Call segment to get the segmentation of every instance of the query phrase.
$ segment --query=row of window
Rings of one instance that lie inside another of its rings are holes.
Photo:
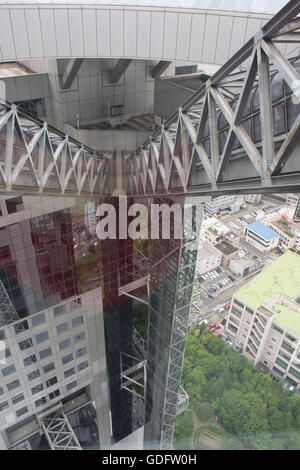
[[[67,304],[60,305],[53,308],[53,313],[55,318],[59,317],[59,316],[72,311],[76,309],[81,307],[81,297],[73,300]],[[39,313],[30,317],[31,321],[33,327],[36,327],[46,322],[46,317],[44,312]],[[14,329],[16,334],[21,333],[29,329],[28,320],[24,320],[14,325]],[[71,321],[76,325],[77,327],[75,319]],[[5,336],[4,330],[1,330],[1,333]]]
[[[7,376],[12,374],[12,373],[16,372],[16,368],[14,364],[12,364],[2,368],[1,370],[3,377],[7,377]],[[27,367],[37,362],[37,358],[36,354],[31,354],[31,355],[23,359],[24,366]],[[42,360],[52,355],[52,349],[50,346],[38,352],[40,360]],[[85,331],[79,333],[73,337],[74,345],[85,339]],[[71,338],[68,338],[59,343],[59,349],[61,350],[65,349],[71,345]],[[30,338],[21,343],[26,343],[26,345],[32,346],[32,341]]]
[[[12,405],[16,405],[25,399],[24,394],[20,393],[15,396],[11,398]],[[38,384],[31,388],[32,395],[42,392],[44,388],[43,384]],[[54,376],[46,380],[46,387],[48,388],[58,383],[57,377]],[[85,362],[79,363],[77,368],[79,372],[89,367],[88,361],[83,361]],[[73,367],[64,372],[64,377],[68,378],[75,374],[75,368]],[[35,401],[37,407],[42,405],[46,403],[46,397],[44,396]],[[60,395],[59,389],[49,393],[49,398],[50,400]],[[4,411],[5,409],[9,408],[8,400],[4,402],[0,403],[0,412]],[[66,386],[68,391],[77,386],[77,380],[71,382]],[[27,406],[21,409],[24,413],[19,410],[16,411],[16,415],[19,417],[20,416],[28,411]],[[15,379],[14,384],[14,388],[20,385],[19,381]],[[4,393],[3,387],[0,387],[0,395],[3,395]],[[27,411],[23,411],[26,407]]]
[[[39,344],[49,339],[49,335],[47,330],[44,331],[35,335],[35,340],[37,344]],[[19,343],[20,352],[21,351],[23,351],[31,347],[33,347],[33,343],[32,338],[27,338]],[[64,322],[64,323],[57,325],[56,328],[57,335],[59,335],[69,330],[69,324],[68,322]],[[82,315],[73,319],[72,320],[72,328],[75,328],[83,324],[83,317]]]

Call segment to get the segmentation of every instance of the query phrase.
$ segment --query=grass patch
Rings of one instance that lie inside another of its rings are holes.
[[[218,450],[223,448],[223,439],[226,434],[217,426],[213,424],[207,426],[202,426],[198,428],[195,432],[194,437],[194,447],[197,449]]]

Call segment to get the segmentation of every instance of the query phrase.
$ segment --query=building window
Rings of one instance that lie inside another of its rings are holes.
[[[35,336],[36,342],[39,344],[49,339],[49,336],[47,331],[43,331],[45,332],[40,333]]]
[[[19,347],[21,351],[25,350],[33,346],[33,343],[31,338],[29,338],[19,343]]]
[[[28,376],[27,376],[29,381],[35,380],[36,378],[40,377],[40,371],[38,370],[36,370],[28,374]]]
[[[32,317],[31,318],[32,323],[33,327],[35,327],[41,324],[45,323],[46,319],[45,318],[45,314],[43,313],[41,313]]]
[[[79,349],[76,351],[76,357],[78,358],[86,354],[87,353],[87,349],[88,348],[84,347]]]
[[[39,384],[31,388],[32,394],[34,394],[38,393],[43,390],[43,384]]]
[[[71,353],[63,357],[62,358],[62,363],[63,365],[68,363],[73,360],[73,354]]]
[[[242,314],[242,313],[234,308],[232,308],[231,313],[235,315],[236,317],[241,318]]]
[[[71,341],[69,338],[59,343],[59,347],[61,351],[62,350],[67,348],[71,345]]]
[[[27,413],[28,412],[28,408],[26,407],[24,407],[16,411],[17,418],[18,417],[19,417]]]
[[[296,340],[297,339],[291,336],[287,333],[286,332],[285,337],[292,342],[295,342]]]
[[[26,111],[38,117],[46,117],[45,102],[44,98],[34,98],[36,99],[32,99],[20,101],[16,101],[15,104]]]
[[[24,362],[25,367],[29,366],[37,362],[37,358],[36,358],[35,354],[34,354],[30,356],[26,358],[25,358],[23,362]]]
[[[85,339],[85,334],[86,333],[83,332],[79,333],[80,334],[74,336],[74,343],[77,343]]]
[[[72,381],[74,382],[70,382],[69,385],[68,383],[66,387],[68,391],[76,387],[77,387],[77,381]]]
[[[294,369],[295,368],[290,367],[289,372],[290,373],[295,376],[299,379],[300,379],[300,373]]]
[[[43,367],[43,372],[46,374],[55,369],[55,366],[53,362],[51,363],[50,363]]]
[[[7,401],[5,402],[0,403],[0,412],[4,411],[5,409],[9,408],[9,405]]]
[[[279,355],[289,362],[291,358],[291,357],[287,355],[283,352],[280,350],[279,352],[278,350],[278,355]]]
[[[48,387],[50,387],[57,383],[57,377],[55,376],[51,378],[46,381],[47,388]]]
[[[15,380],[7,384],[6,385],[6,386],[9,392],[10,391],[11,391],[20,386],[20,383],[18,379]]]
[[[5,358],[9,358],[11,355],[10,347],[9,349],[8,346],[5,350]]]
[[[20,402],[24,400],[24,396],[21,392],[21,394],[17,395],[16,396],[12,398],[12,402],[14,406],[15,405]]]
[[[84,369],[88,367],[88,361],[86,361],[82,362],[82,363],[78,365],[78,371],[84,370]]]
[[[273,329],[278,332],[278,333],[283,334],[283,330],[279,328],[276,324],[272,323],[272,329]]]
[[[75,374],[75,369],[73,368],[71,368],[67,370],[64,372],[64,377],[67,378],[74,374]]]
[[[60,391],[59,390],[55,390],[54,392],[49,393],[49,398],[50,400],[54,399],[54,398],[59,396],[60,395]]]
[[[187,65],[179,66],[175,67],[175,75],[189,74],[196,73],[197,73],[197,64],[195,65]]]
[[[288,365],[287,363],[279,358],[277,358],[275,362],[285,369],[287,369]]]
[[[39,352],[39,355],[41,360],[46,358],[50,356],[52,353],[51,347],[49,347]]]
[[[66,313],[65,305],[59,305],[61,306],[54,307],[53,311],[54,315],[54,317],[57,317],[65,313]]]
[[[234,317],[230,317],[230,322],[231,322],[238,326],[240,325],[240,322],[236,319]]]
[[[235,333],[237,333],[238,330],[239,329],[234,326],[230,324],[229,323],[228,328]]]
[[[3,377],[5,377],[17,371],[16,370],[16,369],[14,365],[12,365],[14,364],[10,365],[2,369],[2,373]]]
[[[244,304],[240,302],[236,299],[234,299],[234,305],[242,309],[244,308]]]
[[[72,327],[75,328],[78,326],[83,324],[83,316],[80,316],[72,320]]]
[[[43,397],[35,401],[36,408],[37,407],[44,405],[46,402],[46,397]]]
[[[294,348],[292,348],[289,344],[284,341],[282,341],[281,347],[291,354],[294,352]]]
[[[23,332],[28,329],[29,329],[28,323],[25,319],[24,321],[17,323],[19,324],[14,325],[14,329],[16,334],[22,333]]]
[[[68,331],[69,327],[69,326],[68,322],[66,322],[56,326],[56,330],[58,335],[63,333],[67,331]]]

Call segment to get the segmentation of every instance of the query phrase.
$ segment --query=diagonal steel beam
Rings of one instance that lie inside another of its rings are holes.
[[[286,162],[291,154],[295,145],[298,141],[300,136],[300,115],[299,113],[291,129],[287,135],[285,140],[278,152],[269,170],[269,175],[274,176],[278,175],[283,166]]]
[[[68,89],[71,87],[74,80],[80,68],[83,61],[83,59],[70,59],[63,74],[61,81],[61,87],[63,90]]]
[[[161,60],[156,64],[152,70],[151,75],[152,78],[154,79],[159,78],[162,74],[169,66],[172,62],[173,61],[165,61]]]
[[[132,61],[132,59],[119,59],[117,63],[110,73],[110,83],[114,84],[117,83],[125,72],[127,68],[128,68]]]

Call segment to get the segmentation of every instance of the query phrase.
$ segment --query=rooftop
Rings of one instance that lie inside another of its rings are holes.
[[[258,221],[256,221],[252,223],[247,225],[247,228],[255,232],[265,239],[268,240],[272,239],[273,238],[278,238],[278,234],[260,222]]]
[[[214,246],[212,246],[209,242],[203,241],[202,240],[199,244],[198,251],[198,257],[199,259],[208,258],[206,257],[212,255],[216,256],[220,256],[220,253],[216,250]]]
[[[299,338],[300,338],[300,312],[293,308],[292,306],[280,303],[278,303],[273,306],[272,310],[275,314],[274,321],[279,325],[288,330]]]
[[[251,261],[247,258],[242,258],[238,256],[237,256],[233,258],[232,258],[231,262],[232,261],[236,263],[242,267],[247,267],[251,265]]]
[[[216,245],[215,248],[216,248],[226,256],[231,254],[239,250],[237,248],[229,243],[225,241],[222,241],[222,242]]]
[[[236,292],[235,297],[255,309],[260,305],[264,305],[276,295],[284,297],[292,301],[300,292],[300,256],[290,250],[286,252],[249,282]],[[300,337],[300,312],[290,306],[280,304],[280,309],[276,303],[271,309],[275,315],[275,322]]]

